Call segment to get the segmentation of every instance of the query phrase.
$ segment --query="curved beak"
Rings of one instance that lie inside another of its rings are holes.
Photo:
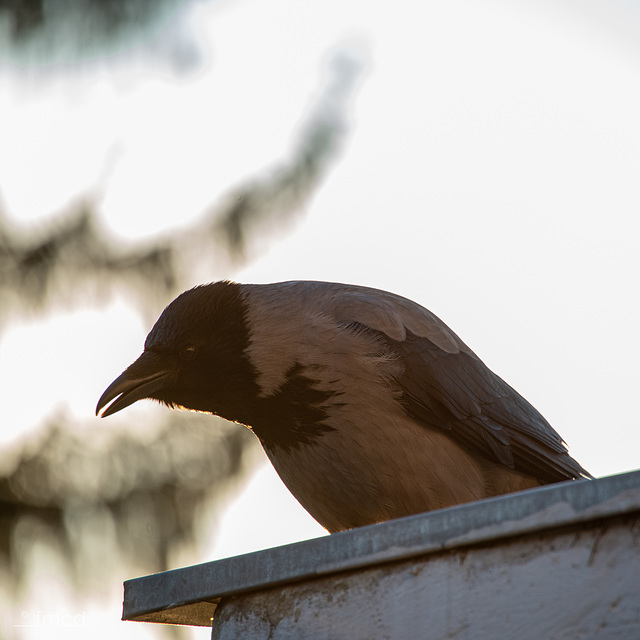
[[[125,408],[140,399],[156,397],[157,393],[166,387],[167,380],[173,371],[168,367],[166,359],[153,352],[146,351],[115,380],[109,385],[100,398],[96,407],[96,416],[104,407],[108,407],[101,413],[103,418],[113,414]]]

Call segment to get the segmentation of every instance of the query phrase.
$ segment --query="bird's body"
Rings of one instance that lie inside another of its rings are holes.
[[[163,313],[147,338],[144,354],[107,389],[98,403],[98,410],[114,399],[105,416],[147,396],[172,405],[214,413],[252,428],[284,483],[311,515],[332,532],[554,482],[590,476],[568,453],[561,438],[532,406],[496,375],[437,317],[419,305],[397,295],[365,287],[319,282],[289,282],[266,285],[245,285],[223,282],[195,288],[180,295]]]

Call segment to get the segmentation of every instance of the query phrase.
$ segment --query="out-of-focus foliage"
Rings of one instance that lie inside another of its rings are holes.
[[[144,431],[145,435],[113,429],[110,424],[84,428],[60,416],[34,428],[30,437],[0,455],[0,575],[14,581],[16,594],[25,588],[26,565],[35,547],[43,544],[62,556],[79,592],[111,579],[114,566],[134,566],[128,576],[167,569],[176,552],[197,540],[198,521],[204,512],[211,516],[210,528],[216,524],[212,512],[246,470],[247,455],[258,446],[248,431],[215,418],[165,411],[162,423]],[[125,290],[146,319],[152,320],[166,303],[205,272],[208,278],[228,277],[230,270],[251,259],[255,248],[264,246],[304,208],[337,157],[348,126],[347,111],[359,73],[359,65],[339,56],[333,59],[315,102],[294,128],[300,134],[287,160],[230,186],[227,197],[212,204],[197,223],[134,245],[118,241],[103,230],[96,202],[89,196],[38,227],[25,228],[10,223],[0,204],[0,333],[7,319],[28,315],[45,315],[54,308],[103,304],[113,292]],[[102,50],[146,39],[148,55],[153,55],[154,28],[178,15],[185,4],[175,0],[115,2],[83,0],[70,13],[68,2],[32,0],[0,4],[0,52],[10,51],[13,64],[39,66],[38,73],[46,73],[50,60],[90,60]],[[189,60],[188,49],[173,48],[169,53],[174,70]],[[19,221],[21,212],[12,210],[12,217]]]
[[[43,313],[56,297],[56,302],[71,302],[93,289],[97,295],[104,291],[106,282],[131,288],[140,296],[142,304],[149,304],[144,291],[154,290],[166,296],[176,289],[178,282],[174,260],[175,248],[161,242],[145,247],[122,249],[107,241],[97,228],[95,217],[89,208],[83,206],[49,224],[46,228],[27,234],[12,228],[0,216],[0,295],[5,302],[0,309],[0,317],[19,310]]]
[[[192,0],[75,0],[71,3],[67,0],[6,0],[0,3],[0,50],[6,53],[14,63],[30,66],[29,72],[39,67],[50,71],[55,66],[82,63],[94,64],[103,56],[116,55],[122,51],[143,50],[157,61],[161,59],[178,73],[190,68],[199,60],[198,47],[191,42],[192,34],[182,28],[181,21]]]
[[[11,460],[0,480],[0,548],[17,578],[21,572],[21,555],[32,541],[25,537],[25,521],[32,524],[28,527],[58,541],[73,567],[85,566],[90,555],[82,543],[83,532],[95,518],[110,523],[104,530],[115,530],[119,551],[151,571],[166,569],[171,550],[192,538],[196,517],[205,502],[210,501],[242,471],[242,455],[249,433],[239,428],[225,429],[211,419],[188,414],[188,420],[171,413],[152,441],[143,443],[132,436],[103,430],[71,431],[62,424],[50,424],[18,451],[4,452]],[[291,161],[231,191],[232,195],[221,204],[213,206],[197,225],[143,246],[120,246],[102,232],[97,217],[87,203],[60,217],[34,235],[11,227],[0,216],[0,318],[22,313],[44,314],[55,303],[79,304],[105,297],[110,290],[124,287],[132,292],[142,312],[157,311],[160,300],[165,303],[186,286],[200,256],[223,253],[231,265],[251,258],[245,251],[248,243],[264,237],[264,225],[276,228],[300,210],[314,191],[335,156],[345,129],[345,108],[357,70],[343,62],[333,66],[335,75],[310,116]],[[93,561],[92,571],[100,571],[100,563]]]
[[[293,212],[297,212],[313,192],[339,149],[342,138],[348,127],[346,117],[349,101],[353,94],[355,82],[360,74],[359,62],[346,56],[336,55],[331,64],[329,82],[311,112],[311,116],[303,127],[303,133],[295,150],[291,162],[287,165],[279,167],[267,178],[245,184],[232,192],[229,205],[215,216],[216,223],[223,231],[229,246],[237,256],[244,256],[247,236],[257,231],[265,221],[283,223]]]
[[[243,471],[243,452],[254,442],[249,432],[231,425],[220,419],[193,414],[166,412],[163,422],[141,437],[133,431],[79,430],[54,421],[19,450],[11,452],[10,468],[0,480],[0,553],[17,580],[26,573],[22,565],[32,544],[47,542],[49,536],[55,540],[57,548],[64,550],[79,586],[105,572],[105,558],[96,554],[90,543],[95,540],[95,533],[89,534],[96,519],[100,520],[103,535],[113,533],[115,546],[124,556],[124,561],[147,571],[167,570],[171,551],[196,541],[194,525],[199,512],[215,498],[222,497]],[[40,539],[37,532],[47,532]],[[31,524],[21,527],[25,520]]]
[[[318,187],[338,153],[347,127],[347,109],[360,69],[352,59],[337,56],[329,68],[330,75],[326,86],[311,109],[289,161],[264,171],[264,175],[251,178],[229,191],[229,195],[220,203],[215,203],[196,225],[165,237],[156,238],[145,246],[123,247],[104,234],[89,201],[82,203],[35,232],[11,228],[0,212],[0,293],[3,303],[0,307],[0,324],[7,314],[20,308],[38,312],[44,312],[52,301],[72,303],[78,298],[102,300],[114,286],[128,288],[140,302],[142,311],[150,305],[154,311],[188,284],[193,273],[213,272],[222,265],[231,266],[252,258],[246,252],[249,241],[263,242],[267,230],[280,229],[299,213]]]

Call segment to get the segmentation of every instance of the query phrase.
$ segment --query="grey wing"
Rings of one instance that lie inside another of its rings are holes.
[[[456,440],[477,451],[489,459],[533,476],[542,482],[554,482],[591,476],[580,464],[568,455],[567,447],[560,436],[537,410],[471,352],[446,352],[426,338],[408,332],[405,341],[396,341],[384,336],[383,340],[404,362],[404,370],[398,380],[402,393],[401,400],[407,412],[419,421],[430,427],[448,432]]]
[[[426,426],[449,433],[451,437],[489,459],[528,474],[546,483],[572,479],[592,477],[579,463],[569,456],[564,441],[539,412],[501,378],[492,372],[446,324],[431,312],[408,299],[386,292],[364,288],[331,285],[333,295],[333,310],[337,321],[370,332],[372,337],[401,360],[403,370],[396,380],[400,388],[400,400],[409,414]]]

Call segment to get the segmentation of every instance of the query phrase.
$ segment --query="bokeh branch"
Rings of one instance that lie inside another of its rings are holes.
[[[243,474],[253,442],[248,431],[210,417],[168,412],[152,434],[136,435],[132,432],[117,432],[69,430],[62,420],[53,420],[40,435],[11,453],[12,463],[0,479],[0,559],[7,563],[16,579],[27,574],[23,561],[32,546],[41,542],[36,532],[45,530],[66,554],[79,586],[104,574],[104,557],[97,557],[83,540],[95,516],[103,520],[101,530],[110,538],[101,544],[110,547],[112,559],[123,553],[126,561],[148,571],[167,569],[172,551],[194,541],[196,516],[210,503],[213,494],[218,501]]]
[[[248,462],[258,447],[248,431],[213,418],[165,411],[163,421],[143,437],[104,426],[70,424],[66,416],[51,419],[23,443],[0,453],[0,577],[10,579],[20,593],[37,549],[43,546],[62,557],[79,594],[88,588],[97,593],[117,568],[127,567],[126,576],[168,569],[177,552],[197,540],[198,522],[204,512],[210,515],[247,470]],[[250,259],[303,211],[339,155],[348,127],[348,111],[360,70],[359,64],[338,54],[326,73],[326,82],[298,130],[298,137],[288,158],[229,189],[227,196],[204,212],[199,222],[137,244],[120,242],[105,231],[99,215],[99,203],[87,198],[52,220],[28,231],[12,224],[0,209],[0,335],[8,319],[27,314],[44,316],[53,309],[101,304],[114,292],[125,290],[140,312],[151,318],[176,294],[204,277],[213,280]],[[19,29],[37,29],[26,21]]]
[[[360,63],[349,55],[337,54],[331,61],[327,86],[312,109],[290,163],[279,167],[266,178],[251,181],[232,192],[227,205],[213,215],[215,223],[214,230],[221,229],[228,245],[237,256],[243,256],[252,234],[258,235],[256,231],[265,227],[265,222],[274,221],[282,226],[295,213],[300,210],[319,185],[331,163],[339,152],[343,138],[348,129],[348,106],[361,71]]]
[[[339,54],[330,66],[327,85],[311,109],[289,161],[264,171],[264,175],[248,179],[238,187],[231,188],[227,197],[212,206],[194,226],[138,246],[124,246],[104,233],[90,200],[84,201],[42,228],[29,233],[10,227],[0,210],[0,296],[5,302],[0,308],[0,331],[3,315],[19,309],[40,313],[45,312],[53,302],[73,304],[74,300],[104,299],[114,287],[123,287],[132,291],[143,308],[149,306],[156,314],[159,300],[163,302],[191,284],[194,272],[214,274],[221,264],[236,265],[252,258],[246,248],[265,243],[265,231],[284,227],[299,213],[318,188],[338,154],[348,127],[348,109],[360,71],[358,63]]]

